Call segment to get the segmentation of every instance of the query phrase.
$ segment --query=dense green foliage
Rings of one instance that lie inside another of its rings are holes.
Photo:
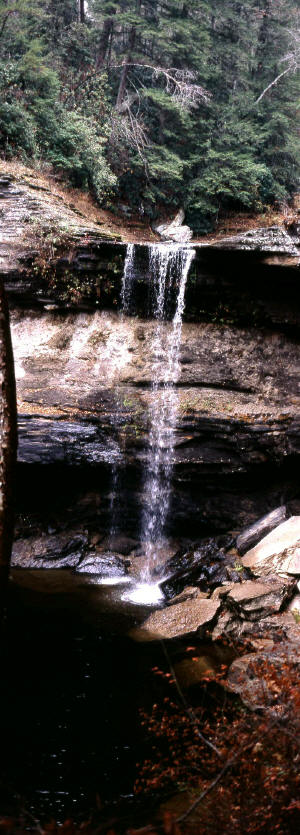
[[[179,0],[91,0],[84,4],[78,0],[0,0],[0,145],[2,156],[41,160],[61,170],[74,185],[90,187],[100,201],[125,201],[152,217],[164,206],[184,206],[194,230],[207,229],[223,209],[263,209],[266,205],[287,200],[297,187],[297,47],[297,5],[295,0],[195,0]]]

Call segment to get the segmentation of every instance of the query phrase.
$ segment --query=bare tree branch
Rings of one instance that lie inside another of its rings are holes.
[[[145,69],[151,70],[153,80],[157,80],[161,75],[164,79],[166,84],[166,90],[177,104],[184,109],[197,106],[200,101],[204,101],[208,103],[212,95],[200,85],[196,83],[197,79],[197,74],[190,70],[184,70],[173,68],[156,67],[149,64],[133,62],[126,63],[126,67],[139,67]],[[119,64],[111,65],[110,69],[117,69],[125,67],[125,63]]]
[[[278,74],[274,80],[265,88],[257,99],[254,103],[254,105],[257,105],[271,88],[276,85],[284,76],[290,73],[294,73],[298,71],[300,67],[300,35],[298,31],[290,33],[294,42],[294,48],[285,56],[281,60],[288,63],[288,65],[285,70]]]
[[[278,81],[284,76],[292,71],[293,70],[289,67],[286,69],[277,76],[263,91],[254,103],[255,105],[259,103],[265,95],[273,86],[277,85]]]

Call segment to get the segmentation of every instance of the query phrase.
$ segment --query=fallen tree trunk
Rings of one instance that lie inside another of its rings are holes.
[[[277,508],[263,517],[246,529],[237,537],[236,546],[239,554],[243,555],[260,541],[265,536],[285,520],[287,516],[286,507],[283,505]]]

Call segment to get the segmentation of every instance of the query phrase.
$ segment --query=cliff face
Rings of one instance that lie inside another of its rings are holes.
[[[176,433],[173,512],[173,531],[181,534],[188,522],[195,534],[206,526],[221,528],[242,525],[281,502],[281,496],[293,498],[299,426],[297,383],[298,348],[293,339],[281,333],[203,323],[183,325],[181,352],[181,375],[178,387],[178,417]],[[95,313],[65,314],[54,312],[12,311],[12,325],[20,414],[19,459],[27,476],[31,465],[40,470],[38,478],[49,480],[48,467],[65,468],[64,478],[68,478],[72,468],[85,467],[80,480],[90,492],[89,478],[94,484],[98,468],[101,500],[101,522],[106,525],[109,502],[111,465],[119,463],[122,475],[120,489],[123,512],[127,512],[129,529],[135,533],[146,452],[151,379],[153,322],[133,318],[120,318],[117,313],[105,311]]]
[[[147,443],[151,375],[153,322],[146,318],[148,247],[138,246],[139,279],[134,289],[134,308],[126,318],[117,314],[126,246],[101,234],[95,225],[88,226],[69,209],[67,235],[61,234],[58,249],[33,245],[32,218],[43,211],[43,223],[51,214],[51,225],[61,223],[62,207],[42,209],[42,195],[29,194],[30,188],[1,180],[3,229],[1,263],[9,295],[18,392],[19,424],[18,536],[85,531],[86,543],[107,532],[116,480],[118,496],[117,511],[119,527],[134,539],[138,537],[141,491]],[[298,229],[275,228],[259,230],[209,245],[196,245],[196,254],[187,285],[185,319],[182,332],[172,507],[170,536],[197,538],[208,531],[221,531],[241,527],[286,500],[294,511],[299,512],[297,477],[299,449],[299,353],[297,341],[299,329]]]

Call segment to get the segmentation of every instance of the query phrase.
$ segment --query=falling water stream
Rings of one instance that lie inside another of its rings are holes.
[[[149,430],[149,439],[146,454],[142,501],[141,544],[144,549],[145,561],[141,574],[140,583],[131,595],[131,599],[137,602],[154,602],[162,596],[155,576],[160,560],[160,555],[166,546],[166,528],[170,507],[172,471],[174,464],[175,437],[178,406],[178,395],[176,385],[180,375],[180,367],[179,356],[187,277],[196,251],[190,247],[174,244],[156,244],[149,247],[149,279],[151,312],[155,321],[152,343],[148,348],[152,358],[152,368],[150,386],[150,399],[148,416]],[[135,246],[130,244],[127,249],[121,293],[123,314],[128,312],[132,305],[132,294],[136,276],[135,257]],[[170,308],[174,307],[175,299],[175,311],[170,321]]]
[[[143,581],[150,583],[157,563],[158,551],[165,546],[165,530],[170,504],[171,479],[174,460],[174,453],[178,398],[176,387],[180,373],[179,355],[186,282],[190,266],[194,256],[194,250],[172,245],[158,245],[150,248],[150,279],[153,287],[154,299],[154,314],[156,321],[152,348],[153,354],[151,393],[149,412],[149,444],[146,461],[141,539],[145,544],[146,564],[142,577]],[[166,323],[168,301],[174,286],[176,297],[175,313],[171,323]]]
[[[130,305],[132,292],[132,286],[135,274],[135,244],[128,244],[127,249],[122,280],[121,294],[122,310],[123,313],[128,313]]]
[[[112,467],[111,480],[110,503],[109,509],[110,521],[109,539],[112,544],[114,541],[114,537],[119,533],[120,513],[120,462],[113,462]],[[121,293],[121,317],[128,313],[131,301],[132,282],[134,277],[135,257],[135,246],[132,244],[128,244],[127,249],[122,280]],[[122,424],[122,397],[120,391],[117,386],[115,393],[115,409],[113,413],[113,426],[116,433]]]

